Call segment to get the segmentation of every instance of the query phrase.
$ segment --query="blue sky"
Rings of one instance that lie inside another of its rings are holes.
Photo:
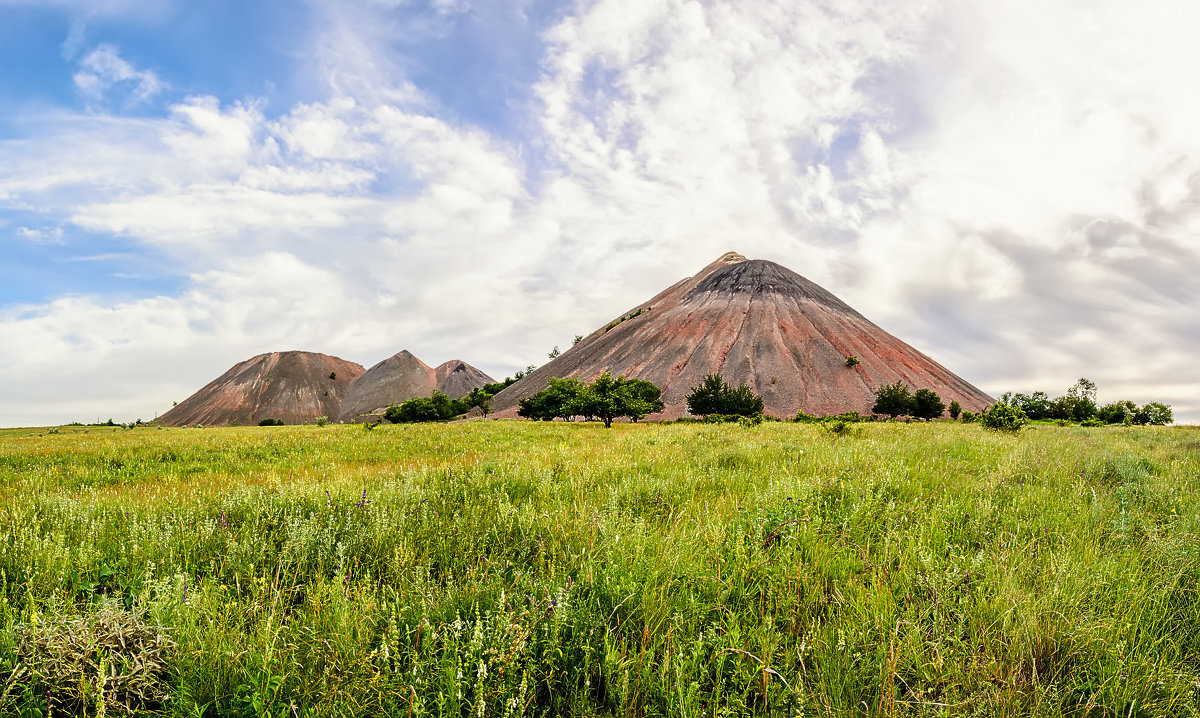
[[[265,351],[306,348],[369,365],[405,348],[432,363],[460,357],[499,377],[525,366],[730,250],[781,262],[825,286],[878,323],[994,395],[1009,390],[1062,392],[1082,375],[1098,381],[1101,400],[1167,401],[1182,420],[1200,421],[1198,284],[1200,265],[1200,101],[1189,90],[1200,53],[1189,32],[1200,20],[1195,4],[1169,0],[1146,9],[1111,0],[982,4],[853,0],[838,3],[671,0],[331,0],[185,3],[180,0],[0,0],[0,364],[0,426],[155,416],[240,360]]]

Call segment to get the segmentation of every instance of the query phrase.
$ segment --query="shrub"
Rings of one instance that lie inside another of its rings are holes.
[[[961,421],[964,423],[975,423],[978,419],[978,414],[968,411],[963,411],[961,417]]]
[[[956,401],[952,401],[949,407],[948,412],[952,420],[956,420],[959,418],[961,411],[961,405]]]
[[[713,413],[704,416],[702,421],[709,424],[730,423],[737,423],[744,426],[754,426],[762,423],[764,419],[763,414],[756,414],[747,416],[738,414],[723,414]]]
[[[881,386],[875,393],[876,401],[872,408],[873,414],[884,414],[893,418],[903,415],[912,415],[914,410],[914,399],[908,386],[900,379],[893,384]]]
[[[941,417],[945,410],[945,406],[939,395],[931,389],[921,388],[913,395],[912,414],[915,418],[921,418],[927,421]]]
[[[1106,424],[1119,424],[1124,423],[1127,417],[1132,421],[1136,416],[1139,408],[1131,401],[1124,400],[1113,402],[1105,405],[1098,410],[1097,417]]]
[[[980,423],[986,428],[999,431],[1018,432],[1029,420],[1024,411],[1017,407],[1002,403],[996,403],[987,408],[979,417]]]
[[[1098,418],[1093,417],[1085,420],[1081,422],[1081,426],[1088,427],[1097,427],[1106,426],[1108,423]]]
[[[635,422],[664,408],[659,387],[647,381],[614,377],[605,371],[590,384],[585,384],[576,378],[551,378],[546,389],[520,401],[518,414],[526,418],[549,421],[557,418],[570,419],[576,416],[601,419],[608,428],[614,419],[624,416]]]
[[[282,426],[285,424],[282,420],[274,418],[264,418],[258,422],[258,426]]]
[[[847,436],[852,435],[857,431],[854,426],[854,422],[838,419],[826,423],[826,428],[833,434],[837,436]]]
[[[762,414],[764,409],[762,397],[755,393],[749,386],[742,384],[735,388],[728,385],[720,374],[709,374],[700,385],[695,386],[686,398],[689,413],[706,417],[711,414],[734,415],[750,417]]]
[[[1152,402],[1146,404],[1138,410],[1136,417],[1134,421],[1139,424],[1162,425],[1172,423],[1173,419],[1173,414],[1170,406],[1157,402]]]
[[[318,427],[326,427],[330,422],[329,418],[325,416],[322,416],[317,418],[315,422]]]
[[[402,404],[389,406],[384,414],[384,418],[393,423],[408,423],[445,421],[467,412],[470,408],[466,401],[458,400],[452,400],[444,393],[434,390],[429,398],[418,398],[407,401]]]
[[[845,357],[845,366],[849,368],[853,368],[862,363],[856,356],[851,355]]]

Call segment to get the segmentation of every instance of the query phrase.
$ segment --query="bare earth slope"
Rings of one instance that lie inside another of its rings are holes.
[[[690,278],[681,281],[592,334],[566,352],[494,397],[493,408],[497,416],[514,416],[519,401],[543,389],[550,378],[572,376],[588,381],[604,371],[649,381],[663,388],[664,412],[648,418],[675,418],[687,414],[685,396],[709,373],[720,373],[731,384],[746,383],[764,398],[766,413],[781,417],[793,417],[799,409],[816,416],[853,411],[869,414],[877,387],[901,379],[914,388],[933,388],[947,404],[957,400],[965,410],[980,411],[992,398],[899,339],[879,328],[832,294],[803,277],[771,261],[746,259],[732,251]],[[855,355],[862,363],[851,369],[844,364],[847,356]]]
[[[343,397],[348,386],[365,371],[361,365],[328,355],[301,351],[286,351],[259,355],[238,364],[160,417],[158,422],[167,426],[194,426],[253,425],[266,418],[280,419],[286,424],[310,423],[321,417],[337,418]]]
[[[350,386],[343,401],[338,420],[344,422],[364,421],[388,406],[420,397],[428,397],[435,389],[457,399],[493,380],[487,375],[461,360],[450,360],[434,369],[406,350],[385,359],[369,369]]]

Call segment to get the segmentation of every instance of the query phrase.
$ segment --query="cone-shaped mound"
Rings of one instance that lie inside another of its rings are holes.
[[[343,400],[339,420],[343,422],[356,422],[370,419],[388,406],[420,397],[428,397],[435,389],[454,399],[467,395],[473,390],[493,381],[488,375],[460,360],[448,361],[434,369],[406,350],[385,359],[369,369],[349,387]]]
[[[876,389],[901,379],[914,388],[931,388],[948,404],[957,400],[964,410],[980,411],[992,398],[899,339],[876,326],[831,293],[789,269],[765,260],[749,260],[732,251],[690,278],[681,281],[618,318],[496,396],[492,405],[497,416],[514,416],[519,401],[543,389],[551,377],[576,377],[588,382],[604,371],[651,382],[662,388],[665,411],[649,418],[674,418],[688,414],[685,396],[709,374],[720,373],[730,385],[746,384],[763,397],[767,414],[789,419],[800,410],[817,416],[854,411],[870,414]],[[847,368],[847,356],[856,356],[861,364]]]
[[[166,426],[195,426],[254,425],[266,418],[278,419],[287,424],[311,423],[321,417],[336,418],[339,414],[343,397],[349,384],[365,372],[361,365],[328,355],[301,351],[286,351],[259,355],[238,364],[160,417],[157,422]]]

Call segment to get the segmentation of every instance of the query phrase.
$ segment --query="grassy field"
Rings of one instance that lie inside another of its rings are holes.
[[[1200,706],[1200,428],[1033,428],[1013,437],[962,424],[865,424],[840,437],[817,425],[615,425],[489,421],[453,425],[208,429],[0,430],[0,715],[119,715],[125,705],[173,716],[691,716],[762,715],[1195,716]]]

